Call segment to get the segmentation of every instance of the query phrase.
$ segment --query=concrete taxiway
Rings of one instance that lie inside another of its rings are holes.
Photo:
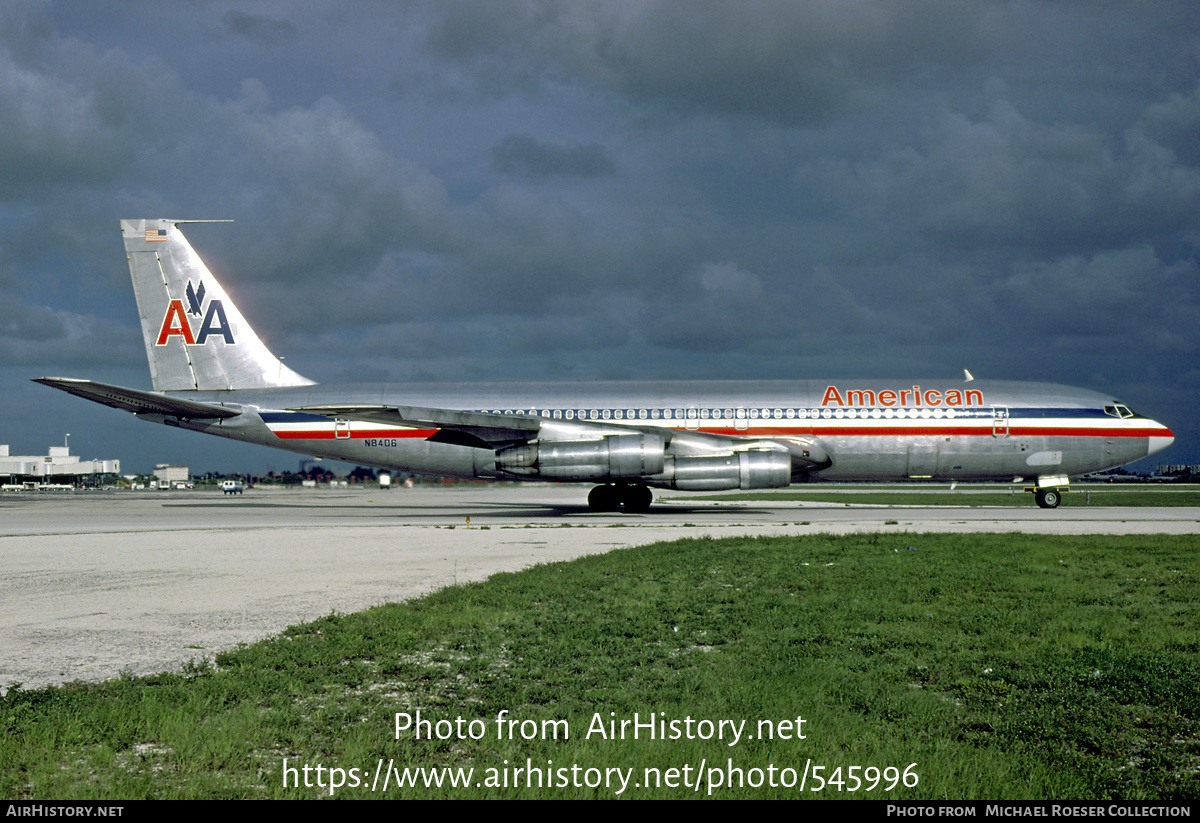
[[[380,603],[406,599],[452,583],[480,580],[493,573],[663,540],[692,536],[773,535],[875,531],[918,532],[1147,533],[1200,534],[1200,508],[1081,508],[893,507],[847,504],[806,504],[783,501],[743,503],[665,497],[647,515],[597,514],[586,509],[584,486],[466,486],[383,490],[250,490],[243,496],[227,497],[217,492],[150,492],[4,493],[0,504],[0,688],[19,682],[24,688],[168,670],[332,612],[354,612]]]

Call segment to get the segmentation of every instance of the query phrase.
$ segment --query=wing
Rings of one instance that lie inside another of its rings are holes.
[[[361,420],[389,425],[439,430],[428,440],[482,448],[496,449],[512,444],[536,439],[555,440],[595,439],[634,432],[649,433],[662,437],[669,445],[673,431],[656,427],[581,421],[556,420],[535,415],[521,415],[409,406],[318,405],[293,408],[288,410],[338,418]]]
[[[433,428],[439,430],[428,440],[480,448],[497,448],[537,437],[542,427],[542,419],[535,416],[510,415],[407,406],[318,405],[293,408],[288,411],[304,412],[328,417],[361,420],[388,425],[425,429]]]
[[[389,425],[438,430],[428,440],[487,449],[500,450],[535,441],[545,444],[608,440],[633,436],[652,438],[668,453],[690,456],[734,452],[751,449],[787,450],[796,468],[806,471],[829,467],[831,461],[825,449],[813,438],[787,439],[766,439],[676,430],[660,426],[641,425],[631,422],[592,421],[551,419],[535,415],[518,415],[409,406],[318,405],[289,409],[330,417],[362,420]]]

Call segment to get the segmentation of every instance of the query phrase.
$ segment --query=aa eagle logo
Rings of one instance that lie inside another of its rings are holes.
[[[197,287],[189,279],[185,292],[187,306],[178,298],[170,300],[156,342],[157,346],[166,346],[171,337],[179,336],[188,345],[205,345],[211,336],[220,336],[226,344],[234,344],[235,340],[221,300],[210,300],[205,308],[205,287],[202,280]],[[202,318],[198,331],[194,332],[189,315],[194,318]]]

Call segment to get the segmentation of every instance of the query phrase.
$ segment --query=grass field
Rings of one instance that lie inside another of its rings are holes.
[[[533,797],[781,797],[946,799],[1197,799],[1200,795],[1200,625],[1194,608],[1200,596],[1199,537],[862,534],[847,536],[681,540],[529,569],[354,615],[334,615],[173,674],[36,690],[11,689],[0,701],[0,794],[8,798]],[[396,787],[396,779],[444,781],[441,787]]]
[[[844,505],[944,506],[1035,506],[1033,495],[1022,491],[1020,487],[982,487],[966,485],[952,489],[947,485],[921,485],[877,486],[860,484],[839,489],[817,486],[810,489],[793,486],[786,490],[726,494],[673,498],[737,501],[798,501]],[[1061,507],[1093,506],[1138,507],[1155,507],[1200,506],[1200,487],[1190,484],[1148,485],[1074,484],[1068,493],[1062,495]]]

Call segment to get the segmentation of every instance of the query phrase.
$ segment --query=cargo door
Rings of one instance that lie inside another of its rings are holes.
[[[916,443],[912,444],[908,447],[906,476],[913,479],[926,479],[934,477],[939,453],[938,442],[934,442]]]

